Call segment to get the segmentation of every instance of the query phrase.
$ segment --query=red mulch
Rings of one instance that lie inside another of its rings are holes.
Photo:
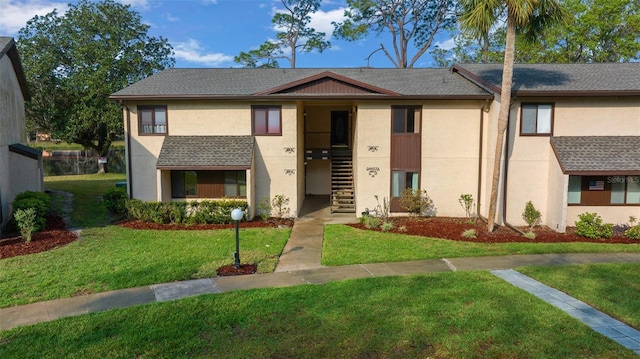
[[[395,227],[389,232],[407,234],[469,242],[484,243],[526,242],[535,243],[583,242],[601,243],[640,244],[640,241],[625,237],[622,231],[615,231],[613,237],[608,239],[591,239],[576,235],[573,228],[567,228],[567,233],[559,233],[547,227],[542,226],[534,228],[535,239],[526,238],[508,227],[498,227],[493,233],[488,233],[485,223],[479,220],[469,223],[466,218],[433,217],[429,218],[421,217],[397,217],[391,219]],[[467,229],[476,229],[476,238],[466,238],[461,235]],[[353,228],[366,229],[363,224],[350,224]],[[524,232],[528,231],[528,227],[520,227]],[[378,231],[381,229],[369,229]]]
[[[241,264],[238,269],[233,265],[226,265],[221,267],[217,269],[217,276],[229,276],[242,275],[253,274],[257,272],[257,264]]]
[[[37,253],[46,251],[63,246],[72,242],[77,239],[76,233],[67,230],[63,219],[59,216],[50,215],[46,217],[47,220],[45,229],[32,235],[31,243],[23,241],[21,235],[0,240],[0,259],[8,258],[17,256]]]

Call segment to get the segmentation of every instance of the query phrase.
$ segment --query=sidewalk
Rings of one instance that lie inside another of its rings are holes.
[[[270,287],[284,287],[308,284],[318,284],[349,279],[420,274],[434,272],[486,270],[556,306],[588,325],[596,331],[610,338],[640,355],[640,332],[555,289],[546,286],[513,270],[514,267],[540,265],[565,265],[572,264],[640,262],[640,253],[556,254],[528,255],[516,255],[497,257],[477,257],[350,265],[324,268],[320,263],[323,227],[327,220],[316,218],[297,219],[276,271],[272,273],[202,279],[153,285],[78,296],[0,309],[0,330],[54,320],[60,318],[150,303],[170,301],[197,295]]]

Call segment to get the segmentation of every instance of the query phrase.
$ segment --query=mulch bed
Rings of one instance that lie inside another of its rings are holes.
[[[257,272],[257,264],[242,264],[237,268],[233,265],[226,265],[221,267],[217,269],[217,276],[229,276],[242,275],[253,274]]]
[[[44,230],[33,234],[31,242],[27,242],[23,241],[21,236],[17,235],[12,237],[5,238],[0,240],[0,259],[8,258],[23,255],[38,253],[46,251],[63,246],[77,240],[77,236],[75,232],[68,231],[62,217],[55,215],[50,215],[46,217],[46,226]]]
[[[567,233],[559,233],[547,227],[541,226],[534,229],[536,235],[534,239],[527,238],[506,227],[499,227],[492,233],[488,233],[484,222],[477,220],[471,223],[465,218],[434,217],[430,218],[420,217],[395,217],[391,219],[395,227],[389,232],[404,234],[447,239],[466,242],[487,243],[525,242],[536,243],[585,242],[597,243],[640,244],[640,241],[624,237],[623,228],[617,228],[612,238],[606,239],[591,239],[575,235],[575,228],[567,228]],[[77,240],[77,234],[67,230],[63,219],[56,215],[49,215],[47,219],[47,224],[45,230],[34,234],[31,242],[26,242],[18,235],[0,240],[0,259],[42,252],[63,246]],[[136,221],[126,221],[117,224],[126,228],[151,230],[200,230],[231,229],[235,228],[235,224],[182,225],[176,224],[161,224]],[[239,222],[239,228],[276,228],[284,226],[289,227],[293,226],[293,219],[283,220],[272,219],[268,221],[257,220]],[[256,273],[255,265],[249,264],[242,264],[240,268],[236,268],[232,265],[218,268],[218,276],[224,276]],[[467,229],[476,229],[476,238],[466,238],[461,235]],[[381,229],[366,229],[363,224],[348,224],[358,229],[379,231]],[[519,228],[525,232],[529,228]]]
[[[422,217],[395,217],[391,219],[395,227],[388,232],[446,239],[459,241],[479,243],[505,243],[509,242],[552,243],[579,242],[629,244],[640,244],[640,241],[625,237],[621,228],[614,232],[614,237],[607,239],[591,239],[574,234],[576,228],[567,228],[566,233],[559,233],[545,226],[534,227],[535,239],[530,239],[523,236],[508,227],[500,226],[491,233],[487,231],[485,223],[479,220],[471,222],[465,218],[435,217],[428,218]],[[476,238],[466,238],[461,235],[467,229],[476,229]],[[380,229],[366,229],[364,224],[348,224],[359,229],[380,231]],[[524,231],[528,231],[528,227],[518,227]]]

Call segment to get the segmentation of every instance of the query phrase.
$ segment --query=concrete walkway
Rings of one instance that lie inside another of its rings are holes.
[[[571,316],[581,321],[595,331],[613,340],[640,355],[640,331],[637,330],[601,312],[585,303],[570,296],[565,293],[545,285],[529,277],[514,270],[510,269],[508,270],[499,270],[491,271],[493,274],[518,287],[553,305],[567,313]]]
[[[334,219],[303,217],[295,221],[290,238],[284,249],[276,270],[272,273],[202,279],[153,285],[92,294],[0,309],[0,330],[54,320],[60,318],[150,303],[175,300],[196,295],[222,293],[230,291],[270,287],[284,287],[308,284],[320,284],[332,281],[361,278],[406,275],[463,270],[486,270],[560,308],[602,334],[610,338],[640,355],[640,332],[555,289],[546,286],[513,270],[514,267],[540,265],[565,265],[572,264],[640,262],[640,253],[558,254],[528,255],[516,255],[497,257],[479,257],[349,265],[333,267],[325,267],[320,264],[324,223],[341,223],[353,221],[353,217],[338,217]]]

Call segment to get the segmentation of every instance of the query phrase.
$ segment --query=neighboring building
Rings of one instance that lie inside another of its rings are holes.
[[[24,73],[14,40],[9,37],[0,37],[0,228],[9,220],[12,212],[11,203],[17,194],[26,191],[44,191],[43,185],[42,156],[40,151],[31,148],[26,145],[27,139],[24,101],[30,98]]]
[[[261,198],[282,194],[289,198],[293,216],[297,216],[307,195],[325,196],[333,211],[359,214],[377,206],[376,197],[390,199],[392,213],[403,212],[399,205],[400,192],[407,187],[426,189],[439,216],[465,216],[458,200],[461,194],[472,194],[482,216],[487,214],[499,102],[500,65],[459,65],[444,69],[169,69],[136,83],[110,96],[123,105],[126,131],[128,191],[131,197],[147,201],[161,201],[229,197],[247,198],[252,217]],[[507,208],[507,221],[515,225],[524,224],[521,214],[528,199],[542,212],[544,224],[562,231],[581,211],[596,211],[611,222],[625,222],[630,214],[640,217],[640,203],[635,203],[633,178],[640,174],[639,148],[640,128],[640,64],[611,64],[607,65],[559,65],[517,66],[508,147],[506,200],[501,199],[500,212]],[[634,162],[596,171],[607,159],[590,156],[591,150],[574,151],[585,135],[590,145],[615,143],[622,152],[627,147]],[[588,189],[577,194],[576,184],[602,181],[594,175],[605,176],[604,192],[613,193],[614,203],[621,195],[619,183],[624,176],[624,205],[599,202],[593,208]],[[525,128],[520,133],[520,109],[525,112]],[[591,73],[604,70],[614,72],[599,76]]]

